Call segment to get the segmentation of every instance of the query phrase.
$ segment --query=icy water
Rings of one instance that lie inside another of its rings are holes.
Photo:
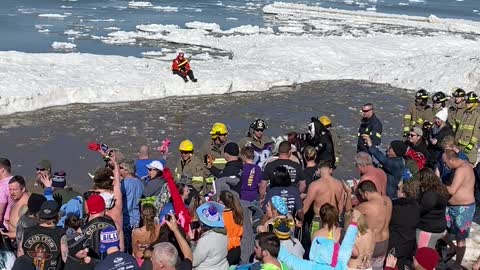
[[[10,158],[15,167],[13,172],[32,179],[36,161],[44,158],[52,160],[54,170],[66,170],[68,182],[83,189],[91,185],[86,173],[103,164],[97,154],[88,151],[87,144],[91,141],[103,142],[113,147],[119,147],[129,158],[135,158],[138,146],[145,143],[156,148],[164,138],[172,139],[172,155],[168,160],[169,166],[174,166],[178,158],[176,148],[181,140],[189,138],[199,147],[208,137],[208,131],[212,124],[217,121],[226,123],[230,129],[229,140],[237,141],[245,135],[252,120],[258,117],[267,120],[269,127],[266,133],[270,136],[279,136],[290,131],[305,132],[311,116],[318,117],[325,114],[331,117],[342,141],[342,162],[335,174],[344,179],[357,176],[353,169],[353,157],[356,147],[356,131],[359,126],[361,105],[367,102],[374,102],[377,109],[377,113],[384,125],[384,143],[388,142],[399,135],[401,131],[401,115],[410,100],[408,92],[388,86],[359,81],[332,81],[328,82],[315,82],[299,85],[293,88],[274,89],[267,92],[195,97],[191,98],[176,98],[130,103],[87,105],[72,105],[64,107],[50,108],[28,113],[22,113],[0,117],[0,123],[4,123],[0,133],[0,140],[2,144],[1,154]]]
[[[141,53],[158,48],[155,44],[113,45],[102,43],[98,38],[116,30],[134,31],[136,26],[142,24],[171,24],[184,27],[185,23],[195,21],[217,23],[224,29],[250,24],[262,27],[268,22],[262,11],[263,6],[273,2],[273,0],[211,0],[195,1],[175,0],[151,0],[152,7],[144,8],[131,8],[126,0],[107,0],[103,1],[83,0],[1,0],[0,5],[0,50],[13,50],[27,52],[53,52],[52,42],[73,42],[77,45],[76,52],[103,54],[110,54],[141,57]],[[284,0],[290,2],[352,10],[367,10],[386,13],[428,16],[434,14],[439,17],[460,18],[471,20],[480,20],[480,5],[477,0],[374,0],[358,0],[300,1]]]

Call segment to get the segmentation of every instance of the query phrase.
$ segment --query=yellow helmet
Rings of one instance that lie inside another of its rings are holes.
[[[178,149],[182,152],[192,152],[194,150],[194,146],[192,142],[189,140],[183,140],[180,144]]]
[[[331,125],[331,119],[329,117],[325,116],[321,116],[319,119],[320,123],[325,126],[327,126]]]
[[[212,134],[212,138],[216,138],[216,136],[220,135],[224,135],[228,134],[228,130],[226,125],[222,123],[216,122],[212,127],[210,133],[211,136]]]

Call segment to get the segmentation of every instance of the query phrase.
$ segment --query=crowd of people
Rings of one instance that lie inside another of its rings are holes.
[[[0,222],[2,229],[0,244],[0,269],[72,270],[83,269],[166,269],[224,270],[229,269],[295,270],[316,269],[405,269],[432,270],[442,263],[453,269],[461,269],[476,205],[476,162],[480,124],[479,100],[476,94],[457,89],[453,92],[454,102],[448,107],[447,95],[440,92],[433,94],[431,107],[426,90],[416,91],[415,102],[404,117],[403,138],[389,142],[386,152],[382,150],[382,123],[371,103],[363,105],[354,165],[359,175],[350,180],[339,180],[333,176],[337,166],[348,166],[341,158],[341,145],[331,120],[328,116],[312,117],[305,133],[290,132],[280,140],[272,141],[266,134],[267,122],[257,118],[250,126],[246,137],[236,142],[230,141],[228,127],[222,123],[213,124],[207,141],[198,149],[191,140],[183,140],[178,147],[180,157],[174,169],[167,168],[168,146],[170,141],[166,140],[160,149],[163,159],[151,159],[148,145],[141,146],[136,160],[130,158],[119,149],[109,148],[106,144],[92,143],[87,147],[101,156],[103,166],[95,171],[88,191],[81,194],[67,186],[65,171],[55,172],[49,159],[36,163],[36,180],[28,181],[13,172],[11,162],[6,158],[0,158]],[[476,270],[480,268],[480,260],[473,265]]]

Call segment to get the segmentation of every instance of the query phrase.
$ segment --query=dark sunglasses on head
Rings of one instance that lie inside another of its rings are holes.
[[[36,168],[36,171],[45,171],[48,169],[42,168]]]

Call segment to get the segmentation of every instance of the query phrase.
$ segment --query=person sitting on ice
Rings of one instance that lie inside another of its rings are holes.
[[[185,58],[183,52],[179,52],[176,58],[172,62],[172,68],[173,74],[176,74],[180,76],[186,82],[188,82],[188,77],[193,82],[197,82],[197,78],[194,78],[193,72],[190,67],[188,59]]]

